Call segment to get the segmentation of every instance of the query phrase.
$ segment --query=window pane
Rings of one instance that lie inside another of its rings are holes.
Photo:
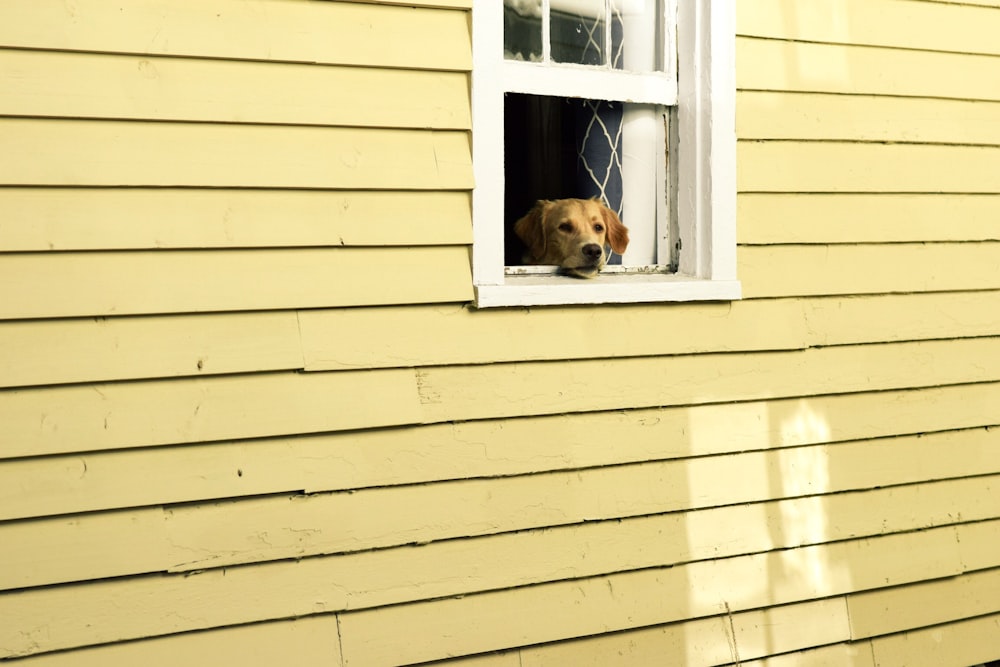
[[[538,62],[542,60],[542,18],[541,0],[504,0],[504,59]]]
[[[608,56],[605,0],[553,0],[551,15],[551,51],[552,59],[558,62],[591,65],[606,65]]]
[[[664,71],[664,0],[550,0],[550,19],[545,21],[543,0],[504,0],[504,47],[506,59],[539,62],[545,59],[543,44],[548,36],[550,46],[549,59],[554,62],[606,67],[642,72]]]
[[[619,27],[623,47],[619,67],[627,70],[641,72],[664,71],[664,20],[662,0],[612,0],[612,8],[613,20]]]

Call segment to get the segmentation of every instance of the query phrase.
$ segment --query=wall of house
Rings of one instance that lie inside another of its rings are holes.
[[[733,303],[474,311],[470,277],[469,0],[387,2],[10,0],[0,4],[0,592],[0,657],[19,667],[198,664],[370,666],[453,659],[464,667],[551,665],[968,665],[1000,656],[1000,224],[1000,1],[742,0],[738,3],[739,268],[746,299]]]

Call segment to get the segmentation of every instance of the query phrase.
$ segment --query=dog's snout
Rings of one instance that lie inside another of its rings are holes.
[[[598,260],[602,255],[603,251],[600,245],[593,243],[583,245],[582,251],[583,255],[590,260]]]

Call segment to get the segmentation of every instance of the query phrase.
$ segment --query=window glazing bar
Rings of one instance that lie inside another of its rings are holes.
[[[542,56],[542,62],[547,63],[551,62],[551,0],[541,0]]]

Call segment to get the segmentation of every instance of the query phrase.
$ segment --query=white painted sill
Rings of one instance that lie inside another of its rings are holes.
[[[639,274],[603,273],[592,279],[583,279],[564,276],[516,275],[504,277],[502,285],[476,285],[476,308],[528,306],[706,301],[724,301],[739,300],[743,294],[739,280],[718,280],[702,279],[676,274]]]

